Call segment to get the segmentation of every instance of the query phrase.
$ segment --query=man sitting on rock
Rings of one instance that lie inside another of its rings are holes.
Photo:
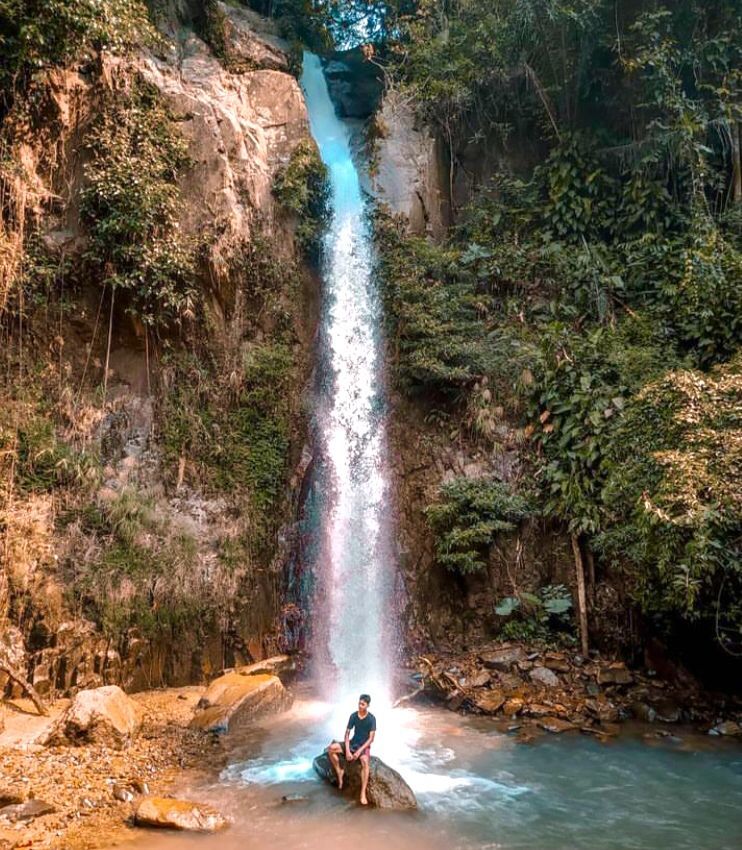
[[[340,755],[344,753],[346,764],[360,759],[361,767],[361,782],[360,801],[361,805],[368,805],[368,800],[366,795],[370,770],[370,749],[375,737],[376,725],[376,719],[368,710],[371,699],[368,694],[360,694],[358,706],[358,711],[350,715],[344,737],[344,745],[337,741],[332,741],[327,750],[328,755],[338,780],[338,788],[342,791],[345,771],[340,765]]]

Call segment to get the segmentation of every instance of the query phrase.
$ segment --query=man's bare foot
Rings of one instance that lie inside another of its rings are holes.
[[[343,786],[344,778],[344,770],[339,770],[338,773],[338,790],[342,790]]]
[[[360,798],[360,804],[364,806],[368,805],[368,801],[366,797],[364,796]]]

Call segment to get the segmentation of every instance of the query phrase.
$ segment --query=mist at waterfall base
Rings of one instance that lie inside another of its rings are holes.
[[[322,726],[327,706],[300,697],[291,712],[252,728],[240,746],[230,754],[231,763],[216,783],[178,790],[178,794],[213,803],[234,821],[227,832],[214,837],[150,834],[137,845],[139,850],[336,850],[620,850],[739,850],[742,844],[742,750],[734,743],[681,733],[685,742],[657,737],[650,743],[629,734],[607,745],[582,735],[550,736],[526,746],[496,728],[491,719],[460,716],[442,709],[402,709],[400,723],[409,722],[410,746],[401,759],[389,758],[405,775],[417,794],[420,810],[416,813],[395,813],[364,809],[319,781],[312,769],[312,759],[323,743]],[[381,738],[392,731],[380,727]]]

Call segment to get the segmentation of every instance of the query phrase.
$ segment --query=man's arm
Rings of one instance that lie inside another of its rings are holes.
[[[351,760],[357,759],[362,755],[365,750],[371,746],[375,737],[375,731],[370,731],[369,737],[363,745],[359,749],[355,751],[351,757]]]
[[[351,761],[351,756],[349,743],[350,741],[350,732],[351,730],[349,726],[346,730],[344,741],[345,757],[347,761]]]

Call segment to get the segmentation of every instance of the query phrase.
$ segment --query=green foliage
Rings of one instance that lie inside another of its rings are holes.
[[[171,386],[162,401],[160,436],[166,461],[175,469],[182,457],[197,466],[200,485],[208,491],[229,495],[246,506],[254,552],[259,553],[270,544],[288,475],[291,417],[291,397],[294,363],[290,348],[281,342],[251,346],[246,352],[238,385],[224,389],[212,368],[193,357],[172,360],[165,365],[172,370]]]
[[[521,453],[540,489],[540,510],[558,519],[626,573],[646,611],[668,622],[674,617],[721,617],[740,639],[742,588],[733,565],[739,558],[739,507],[720,482],[739,488],[738,424],[722,426],[713,411],[731,422],[729,402],[718,387],[736,367],[742,318],[740,214],[733,181],[742,46],[739,3],[686,0],[672,5],[645,1],[617,6],[612,0],[549,0],[448,2],[419,0],[414,14],[400,20],[388,72],[440,134],[448,150],[452,187],[477,178],[477,156],[507,162],[516,173],[501,173],[476,188],[466,208],[453,210],[457,224],[443,246],[401,236],[384,220],[379,225],[382,279],[397,369],[408,392],[433,390],[453,430],[483,444],[492,427],[464,429],[468,418],[492,424],[495,409],[506,412],[514,433],[530,436],[529,453]],[[462,557],[468,568],[477,562],[476,545]]]
[[[140,0],[0,0],[0,93],[6,107],[11,102],[14,87],[24,85],[32,74],[47,67],[69,63],[87,52],[106,50],[120,53],[134,46],[156,41],[156,34],[148,16],[147,6]]]
[[[309,140],[304,140],[296,146],[288,163],[277,173],[273,187],[273,192],[280,205],[295,216],[297,221],[296,236],[299,245],[308,253],[316,252],[321,234],[327,222],[329,198],[329,185],[327,179],[327,170],[320,158],[315,144]]]
[[[395,4],[373,0],[248,0],[248,5],[262,14],[274,18],[283,37],[293,44],[304,47],[317,53],[324,53],[336,47],[341,49],[363,43],[381,40],[388,35],[395,19]]]
[[[249,70],[245,69],[234,68],[229,52],[227,34],[227,15],[214,0],[207,0],[204,6],[204,21],[200,34],[203,39],[211,48],[215,56],[219,58],[228,70]]]
[[[289,444],[289,409],[288,394],[293,362],[290,350],[284,344],[256,346],[247,353],[244,366],[244,382],[237,399],[237,406],[227,415],[226,426],[227,437],[222,448],[223,453],[217,475],[218,486],[226,490],[247,484],[253,509],[262,515],[269,526],[269,512],[276,505],[285,486]]]
[[[454,149],[471,138],[472,132],[487,132],[490,127],[531,128],[552,139],[596,122],[613,132],[631,132],[638,123],[675,155],[696,157],[701,133],[718,117],[729,118],[738,105],[733,94],[740,78],[739,7],[734,1],[684,0],[671,8],[652,2],[641,2],[617,12],[613,0],[574,0],[568,4],[554,0],[475,0],[454,4],[438,0],[418,0],[416,13],[400,21],[393,71],[429,120],[439,125]],[[691,137],[693,151],[683,147]]]
[[[429,506],[425,512],[427,520],[436,534],[436,555],[438,562],[450,569],[466,574],[487,568],[489,549],[499,534],[516,530],[520,521],[534,514],[533,505],[527,496],[512,491],[508,485],[497,480],[459,478],[442,486],[439,502]]]
[[[649,384],[631,401],[610,444],[604,466],[606,479],[603,491],[605,529],[596,542],[607,557],[629,568],[646,611],[660,615],[677,614],[694,619],[724,616],[732,620],[739,636],[742,625],[742,614],[732,601],[732,617],[728,609],[729,601],[742,598],[742,561],[739,554],[742,537],[742,502],[739,485],[742,478],[742,365],[738,359],[707,374],[694,371],[674,371]]]
[[[334,22],[337,3],[317,0],[226,0],[233,6],[247,5],[262,15],[274,19],[278,34],[289,43],[290,71],[297,76],[301,75],[303,50],[308,49],[321,54],[334,48],[339,31]],[[230,48],[227,37],[229,24],[227,17],[214,0],[206,0],[201,35],[228,69],[236,73],[252,70],[251,64],[242,58],[236,58]],[[344,0],[343,7],[349,5]]]
[[[654,246],[654,255],[647,264],[645,251],[649,246],[649,239],[628,257],[633,279],[638,265],[642,264],[643,279],[638,285],[650,283],[655,289],[651,297],[652,312],[659,317],[682,349],[691,353],[699,365],[704,367],[732,356],[739,344],[742,332],[742,252],[708,216],[700,216],[694,220],[682,239]]]
[[[501,627],[500,634],[504,639],[529,642],[536,640],[548,643],[559,642],[573,643],[575,640],[572,613],[572,600],[570,592],[563,584],[542,586],[537,593],[521,592],[518,596],[504,597],[494,610],[497,615],[508,619]]]
[[[135,81],[129,93],[116,95],[110,100],[87,139],[87,147],[93,158],[85,170],[86,184],[81,196],[81,215],[88,227],[90,239],[87,259],[106,285],[126,294],[128,309],[149,326],[167,326],[193,313],[196,298],[194,250],[178,232],[179,191],[175,181],[188,164],[187,145],[155,89],[141,81]]]
[[[407,388],[431,388],[447,393],[472,382],[485,372],[485,351],[482,342],[478,311],[480,300],[470,275],[458,265],[459,251],[435,245],[425,239],[405,236],[399,224],[383,214],[376,217],[376,239],[379,250],[378,267],[392,344],[396,351],[398,377]]]
[[[536,186],[541,187],[544,196],[543,209],[544,236],[553,241],[562,240],[569,242],[599,238],[608,224],[614,202],[614,187],[610,177],[598,161],[593,146],[578,134],[567,137],[554,147],[545,162],[535,170],[533,179]]]
[[[19,492],[26,494],[50,492],[59,487],[80,485],[89,486],[98,480],[100,468],[97,456],[86,449],[78,451],[58,438],[52,419],[42,413],[27,411],[22,420],[14,425],[4,417],[0,422],[0,452],[10,452],[14,457],[14,482]]]
[[[535,367],[531,412],[534,443],[539,451],[540,476],[544,486],[546,511],[565,520],[573,532],[595,533],[601,526],[601,509],[600,498],[603,476],[602,466],[604,454],[615,438],[615,431],[627,402],[646,380],[661,373],[673,362],[673,354],[649,323],[628,316],[617,328],[600,326],[579,335],[557,323],[542,328],[541,353]]]
[[[194,592],[193,577],[196,572],[197,553],[195,540],[183,531],[172,527],[168,520],[159,514],[152,498],[137,490],[127,489],[110,502],[86,504],[77,513],[66,516],[67,525],[76,519],[83,531],[94,537],[98,545],[95,556],[81,569],[78,565],[71,593],[88,614],[102,625],[104,632],[116,641],[124,636],[128,629],[137,627],[146,639],[170,634],[175,629],[187,627],[191,632],[198,626],[198,622],[212,616],[210,595],[201,588]]]
[[[297,311],[301,308],[301,270],[297,265],[275,255],[270,244],[256,232],[251,241],[234,250],[227,272],[234,291],[225,311],[226,330],[219,333],[229,341],[223,349],[210,343],[190,353],[170,351],[163,357],[163,388],[158,407],[158,436],[168,470],[182,470],[186,479],[208,493],[228,498],[244,519],[252,562],[263,564],[271,554],[277,529],[282,521],[293,435],[300,414],[298,381],[303,365],[296,334]]]

